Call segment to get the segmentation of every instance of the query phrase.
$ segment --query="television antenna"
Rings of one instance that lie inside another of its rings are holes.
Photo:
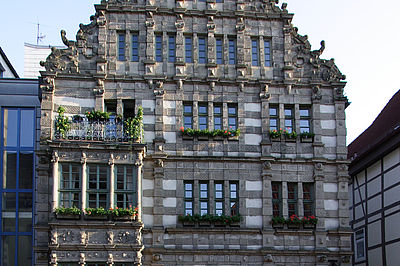
[[[47,36],[42,34],[40,32],[40,24],[41,23],[37,22],[37,45],[39,45],[39,42],[43,42],[41,41]]]

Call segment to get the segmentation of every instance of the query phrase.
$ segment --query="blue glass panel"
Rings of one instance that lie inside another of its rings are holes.
[[[198,41],[199,41],[199,60],[198,58],[199,63],[205,64],[206,62],[206,39],[204,37],[200,37]]]
[[[32,189],[33,171],[33,152],[20,152],[19,157],[19,188],[22,189]]]
[[[269,111],[269,115],[272,116],[277,116],[277,109],[275,108],[270,108]]]
[[[3,236],[2,239],[1,248],[2,246],[2,251],[1,258],[2,256],[1,263],[2,261],[1,265],[6,266],[14,266],[15,264],[15,239],[16,241],[15,236]],[[27,264],[30,265],[31,263]]]
[[[185,37],[185,59],[186,63],[192,63],[193,59],[192,61],[192,37]]]
[[[118,37],[118,60],[122,61],[125,60],[125,35],[123,34],[119,34]]]
[[[138,46],[139,48],[138,39],[138,35],[132,35],[132,61],[137,62],[139,61],[139,53]]]
[[[252,64],[253,66],[257,66],[259,65],[258,61],[259,59],[258,48],[258,44],[257,40],[252,40]]]
[[[13,110],[5,109],[4,112],[4,121],[3,125],[4,133],[4,137],[3,142],[4,140],[4,146],[15,147],[17,146],[17,141],[18,133],[17,129],[18,119],[18,112],[17,110]]]
[[[21,117],[20,138],[20,146],[23,147],[33,147],[34,139],[34,110],[21,110]]]
[[[192,113],[192,106],[189,105],[185,105],[184,108],[184,113]]]
[[[199,106],[199,114],[207,114],[207,106]]]
[[[17,152],[9,151],[5,151],[3,154],[3,188],[6,189],[15,189],[16,187],[16,183],[17,179],[16,175],[17,165]]]
[[[162,35],[157,35],[156,38],[156,61],[158,62],[162,62]]]
[[[222,44],[222,40],[221,38],[217,38],[216,41],[216,50],[217,64],[223,64],[223,53]]]
[[[228,110],[228,114],[233,115],[237,114],[236,113],[236,107],[229,107]]]
[[[185,125],[187,125],[192,123],[192,117],[184,117],[184,121]]]
[[[229,64],[235,64],[236,56],[236,49],[235,40],[231,39],[229,41]]]
[[[169,62],[175,62],[175,36],[169,36],[168,40],[169,48],[168,46],[169,51],[169,55],[168,58]]]
[[[32,261],[32,237],[30,236],[19,236],[18,239],[18,266],[26,266],[31,265]]]

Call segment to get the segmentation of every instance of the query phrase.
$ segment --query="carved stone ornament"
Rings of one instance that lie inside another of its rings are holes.
[[[350,263],[351,259],[351,256],[349,255],[345,255],[347,256],[343,256],[341,259],[342,262],[345,263]]]
[[[58,243],[58,234],[56,229],[52,229],[54,230],[51,230],[50,237],[50,244],[53,245],[57,245]]]
[[[87,244],[88,235],[87,234],[85,231],[81,231],[80,234],[80,244],[85,245]]]
[[[325,262],[327,260],[327,256],[325,255],[321,255],[316,258],[318,258],[318,262]]]
[[[145,23],[147,28],[153,28],[155,24],[155,21],[153,20],[147,20]]]
[[[45,77],[40,85],[40,87],[43,91],[52,92],[54,91],[55,85],[54,79],[49,77]]]
[[[86,153],[82,152],[81,158],[80,162],[82,163],[80,164],[85,164],[87,160],[87,156]]]
[[[157,262],[162,260],[162,254],[153,254],[153,261]]]
[[[107,264],[112,265],[113,265],[113,254],[109,253],[111,254],[108,254]]]
[[[68,48],[64,49],[58,49],[54,47],[51,48],[51,54],[47,57],[46,61],[41,61],[39,65],[44,66],[47,72],[56,73],[79,73],[79,64],[78,51],[76,47],[76,42],[70,41],[66,38],[66,34],[63,29],[61,32],[61,38],[63,42]]]
[[[178,21],[176,22],[175,23],[175,27],[178,29],[183,29],[185,25],[184,21]]]
[[[114,232],[112,231],[108,231],[107,234],[107,240],[108,244],[111,244],[109,245],[113,244],[114,238]]]
[[[54,151],[52,157],[51,162],[53,163],[57,163],[59,159],[58,152]]]
[[[80,253],[79,263],[81,264],[85,264],[86,259],[85,254],[86,253]]]
[[[267,262],[273,262],[274,260],[272,255],[270,254],[268,254],[264,256],[264,261]]]
[[[269,92],[269,84],[261,84],[261,88],[260,97],[261,99],[265,99],[269,100],[271,97],[270,93]]]
[[[263,169],[266,170],[271,170],[272,166],[271,162],[267,161],[263,163]]]
[[[110,154],[110,157],[108,161],[108,165],[110,165],[110,166],[114,164],[114,155],[112,154]]]
[[[161,159],[157,159],[154,161],[154,165],[157,167],[163,167],[163,160]]]
[[[57,254],[53,251],[50,256],[50,264],[53,265],[57,265]]]
[[[181,79],[180,78],[177,82],[177,89],[181,90],[183,87],[183,80]]]
[[[314,86],[312,90],[312,99],[315,100],[321,100],[322,98],[322,93],[320,87],[321,86]]]
[[[324,167],[325,166],[321,163],[316,163],[315,165],[315,169],[319,171],[323,171]]]

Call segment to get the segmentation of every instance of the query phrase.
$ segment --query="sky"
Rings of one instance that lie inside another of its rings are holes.
[[[355,0],[286,0],[288,12],[294,13],[293,25],[298,27],[300,35],[308,35],[313,50],[319,49],[321,39],[326,41],[326,49],[320,58],[327,59],[335,58],[335,63],[346,77],[347,85],[344,93],[352,104],[346,109],[347,141],[348,145],[371,124],[394,94],[400,89],[399,69],[398,64],[400,60],[400,21],[397,16],[400,12],[400,1],[394,0],[377,1]],[[40,23],[40,34],[47,36],[38,44],[45,45],[61,46],[60,29],[66,30],[68,39],[74,40],[80,23],[89,24],[90,16],[94,14],[94,4],[100,3],[100,0],[32,0],[12,1],[1,0],[0,15],[0,45],[20,76],[23,77],[23,70],[24,42],[36,44],[37,40],[37,23]]]

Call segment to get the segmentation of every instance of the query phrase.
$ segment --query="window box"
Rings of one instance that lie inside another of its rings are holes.
[[[85,219],[88,220],[108,220],[108,215],[85,215]]]
[[[316,225],[314,224],[312,224],[304,223],[303,226],[304,229],[315,229]]]
[[[184,140],[192,140],[195,138],[193,136],[183,135],[182,138]]]
[[[136,215],[125,215],[123,216],[113,216],[113,219],[117,221],[131,221],[136,220]]]
[[[238,141],[239,140],[239,136],[231,136],[233,137],[228,137],[228,140],[234,141]]]
[[[312,143],[313,141],[313,137],[307,137],[301,136],[301,142],[306,143]]]
[[[232,222],[231,224],[230,222],[230,227],[240,227],[240,222]]]
[[[209,137],[208,136],[198,136],[198,140],[207,140],[205,141],[209,140]]]
[[[188,227],[194,227],[195,223],[190,221],[184,221],[183,224],[183,226]]]
[[[278,229],[283,229],[284,228],[284,224],[282,223],[273,223],[272,226],[273,228]]]
[[[300,224],[298,224],[288,223],[287,225],[288,229],[300,229]]]
[[[285,136],[285,141],[288,142],[296,142],[297,139],[295,138],[293,138]]]
[[[56,214],[56,218],[59,219],[65,219],[74,220],[78,220],[80,219],[80,215],[76,214]]]
[[[278,137],[270,137],[270,140],[273,142],[280,142],[281,141],[281,137],[280,136]]]
[[[226,223],[222,221],[215,221],[214,224],[215,227],[225,227],[226,225]]]
[[[224,138],[221,136],[215,136],[214,135],[213,140],[219,141],[222,141]]]
[[[211,223],[210,221],[200,221],[198,222],[199,226],[208,227],[212,224]]]

